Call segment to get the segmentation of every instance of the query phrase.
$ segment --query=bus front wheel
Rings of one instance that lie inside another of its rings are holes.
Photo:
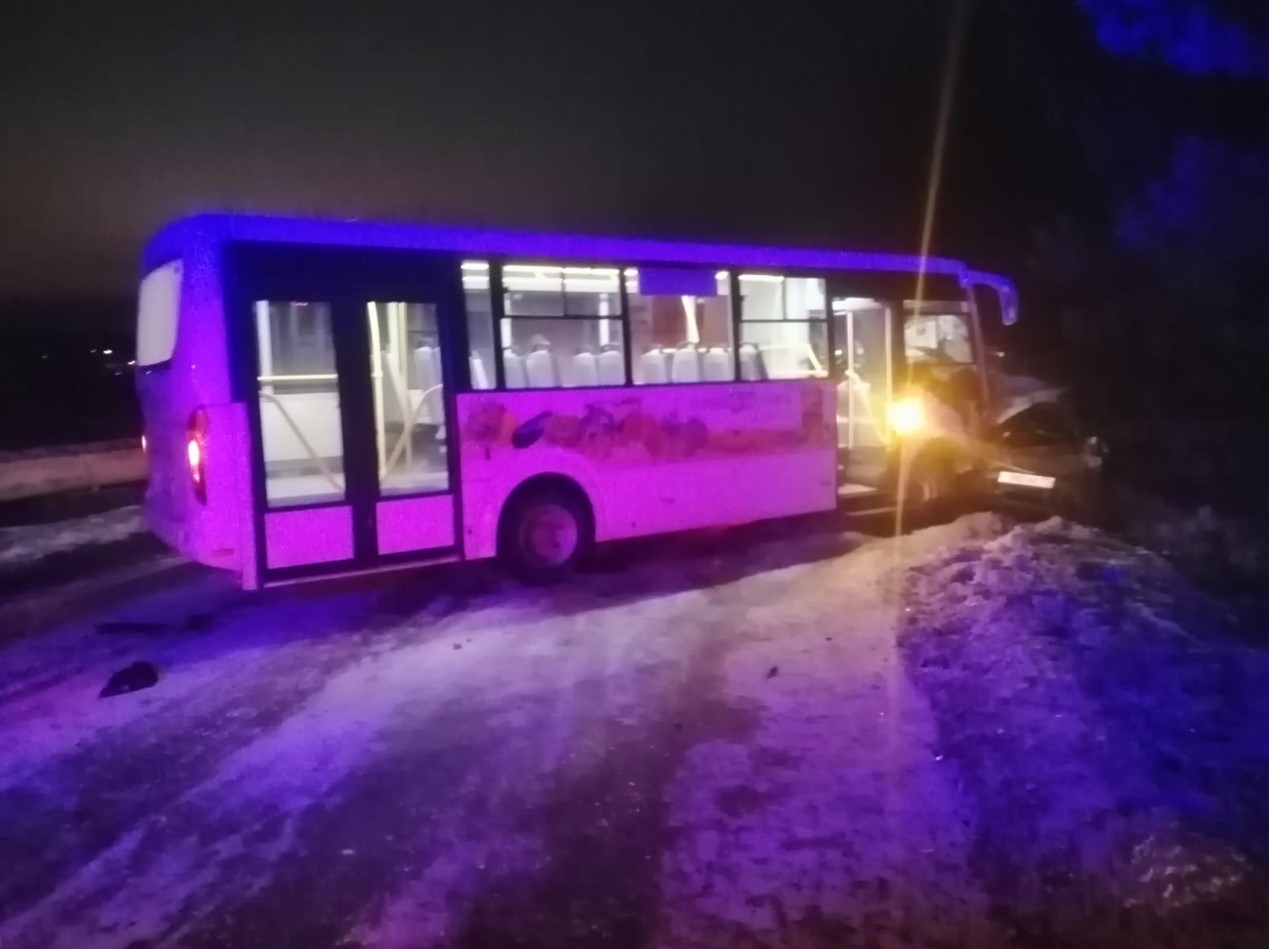
[[[509,569],[523,582],[538,585],[556,582],[571,574],[591,546],[593,532],[588,507],[572,493],[551,487],[528,491],[513,499],[502,519],[499,548],[502,559]]]

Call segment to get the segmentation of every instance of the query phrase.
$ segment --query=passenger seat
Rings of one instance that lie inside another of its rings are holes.
[[[525,369],[529,388],[554,388],[559,386],[560,382],[559,375],[554,356],[550,349],[545,347],[539,347],[525,357]]]
[[[506,348],[503,352],[503,360],[506,389],[523,389],[528,388],[528,379],[526,371],[524,358],[512,348]]]
[[[695,344],[685,343],[673,353],[671,363],[671,380],[675,383],[693,383],[701,381],[701,355]]]
[[[667,354],[663,349],[654,348],[644,352],[640,358],[640,364],[642,371],[642,384],[663,384],[669,381],[669,373],[667,363]]]
[[[761,347],[752,343],[743,343],[740,349],[740,359],[741,379],[745,381],[762,381],[767,378],[764,359]]]
[[[619,386],[625,384],[625,369],[623,353],[621,349],[612,344],[607,344],[598,357],[598,384],[604,386]]]
[[[704,380],[708,382],[724,382],[731,381],[734,377],[734,371],[731,348],[715,346],[707,350],[702,359]]]
[[[597,358],[594,353],[587,351],[581,351],[573,356],[573,385],[577,387],[595,387],[599,385]]]

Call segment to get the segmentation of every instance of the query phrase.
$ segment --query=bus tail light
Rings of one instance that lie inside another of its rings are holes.
[[[205,410],[200,407],[191,414],[188,426],[187,439],[187,456],[192,484],[195,496],[200,503],[206,503],[206,466],[208,422]]]

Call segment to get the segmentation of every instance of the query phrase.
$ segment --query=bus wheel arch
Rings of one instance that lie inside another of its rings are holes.
[[[595,539],[595,511],[590,497],[578,482],[568,476],[556,473],[544,473],[530,477],[516,486],[503,503],[497,523],[497,550],[499,559],[523,582],[539,585],[555,582],[568,576],[588,555]]]

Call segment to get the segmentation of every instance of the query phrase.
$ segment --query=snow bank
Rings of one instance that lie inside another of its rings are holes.
[[[145,481],[147,468],[145,454],[135,441],[128,441],[43,449],[0,456],[0,502],[86,488]]]
[[[128,438],[90,442],[83,442],[61,445],[50,445],[7,451],[0,451],[0,464],[16,461],[30,460],[128,450],[138,450],[138,438]]]
[[[0,528],[0,571],[59,553],[85,546],[105,544],[125,540],[147,530],[140,506],[128,506],[103,513],[56,523]]]
[[[940,747],[962,768],[979,814],[977,862],[987,890],[1020,929],[1070,926],[1069,936],[1104,937],[1126,925],[1140,938],[1143,922],[1217,901],[1227,910],[1261,885],[1251,867],[1269,857],[1269,811],[1260,800],[1269,762],[1269,658],[1238,643],[1227,611],[1189,586],[1163,558],[1087,528],[1054,519],[957,546],[909,572],[906,584],[907,613],[899,640],[909,674],[929,700],[940,723]]]

